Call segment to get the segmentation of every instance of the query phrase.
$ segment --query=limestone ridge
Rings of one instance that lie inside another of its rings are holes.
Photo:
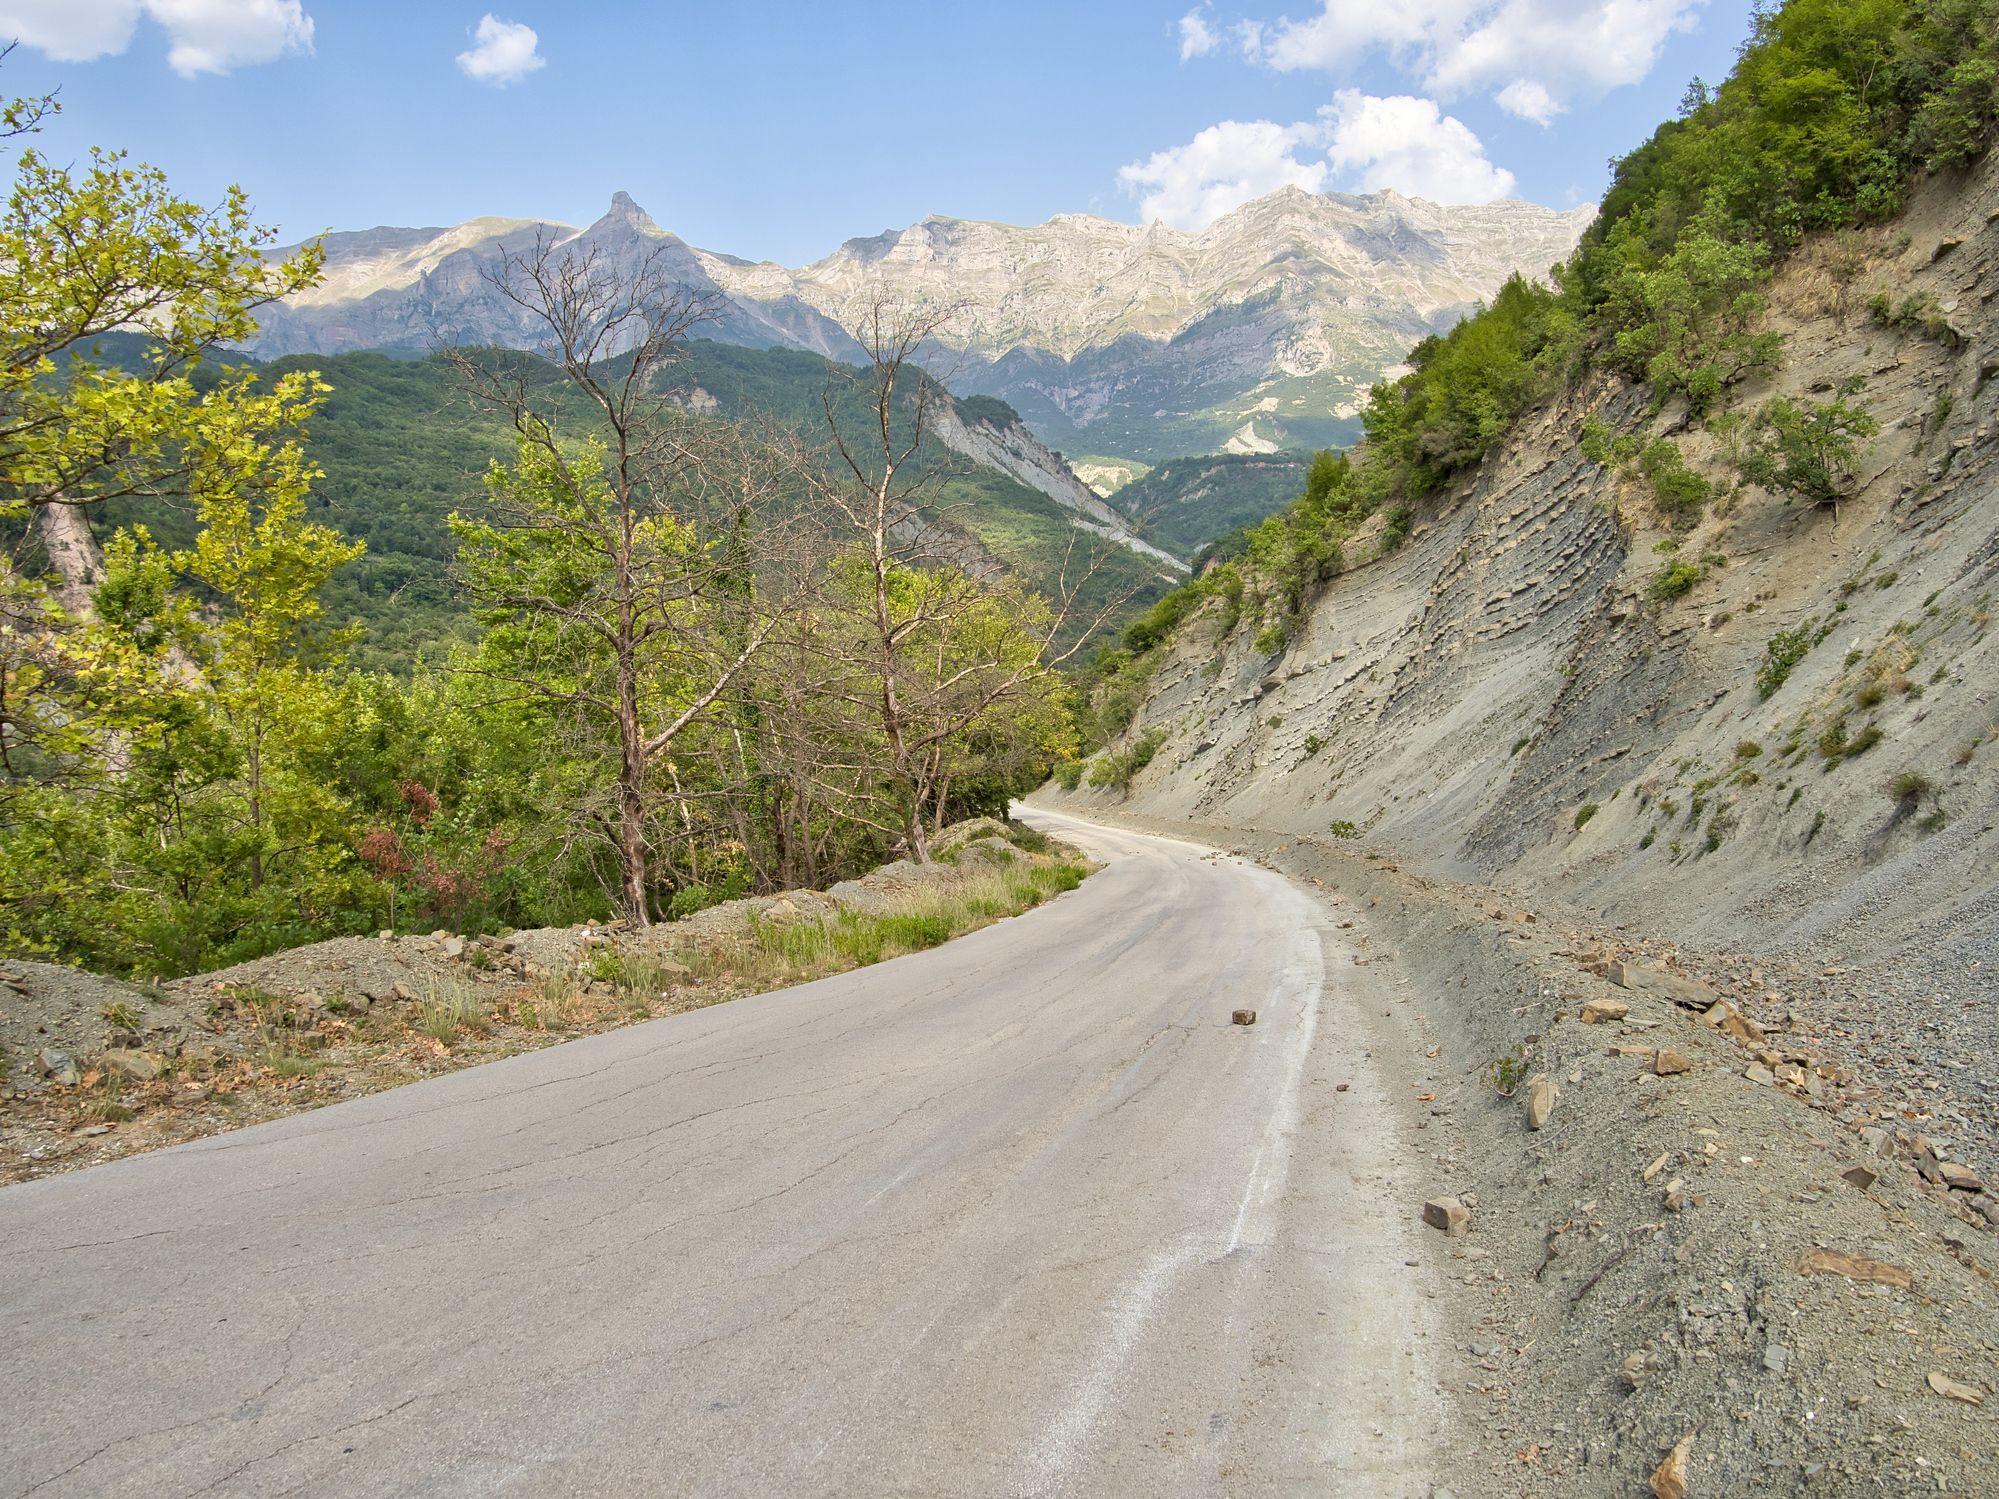
[[[529,244],[538,236],[588,242],[611,255],[635,255],[664,241],[676,275],[719,307],[707,336],[751,347],[793,347],[845,359],[858,353],[845,330],[879,294],[910,304],[961,308],[931,361],[959,392],[999,395],[1017,408],[1042,440],[1071,451],[1154,458],[1227,447],[1246,452],[1352,437],[1360,396],[1417,339],[1446,327],[1516,271],[1538,276],[1572,249],[1594,208],[1562,212],[1518,202],[1446,207],[1390,193],[1316,195],[1289,187],[1244,205],[1199,233],[1067,213],[1033,227],[942,217],[846,244],[799,270],[689,247],[620,191],[600,220],[583,229],[548,221],[483,217],[449,229],[377,229],[326,236],[327,276],[322,285],[269,311],[254,351],[268,355],[432,346],[436,341],[526,343],[533,334],[480,278],[503,246]]]

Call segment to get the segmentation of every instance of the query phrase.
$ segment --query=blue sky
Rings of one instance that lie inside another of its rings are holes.
[[[1691,76],[1723,77],[1747,25],[1747,0],[1297,0],[1273,7],[1108,0],[1014,5],[585,3],[575,0],[504,0],[499,8],[426,0],[0,0],[0,35],[24,39],[5,69],[9,93],[60,87],[65,114],[40,144],[64,160],[95,144],[124,146],[199,197],[237,181],[287,237],[380,224],[450,224],[485,212],[588,222],[623,188],[667,227],[708,248],[799,264],[840,243],[936,213],[1031,223],[1066,210],[1200,226],[1238,201],[1287,182],[1322,190],[1382,187],[1460,201],[1510,195],[1560,206],[1597,196],[1607,163],[1673,110]]]

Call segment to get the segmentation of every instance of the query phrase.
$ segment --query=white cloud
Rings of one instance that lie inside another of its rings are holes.
[[[1315,121],[1284,127],[1268,121],[1226,121],[1201,131],[1186,145],[1159,152],[1119,170],[1119,182],[1127,192],[1142,194],[1139,212],[1146,221],[1159,220],[1183,229],[1198,230],[1243,203],[1289,184],[1314,192],[1321,191],[1329,171],[1326,161],[1300,161],[1296,152],[1316,146],[1321,132]]]
[[[1564,112],[1564,106],[1552,96],[1542,84],[1526,79],[1517,79],[1493,96],[1501,108],[1519,118],[1547,127],[1556,115]]]
[[[546,60],[538,54],[538,34],[528,25],[499,19],[487,12],[476,29],[474,46],[456,57],[459,68],[474,80],[503,87],[544,66]]]
[[[1376,97],[1350,89],[1338,91],[1333,104],[1320,111],[1328,159],[1348,182],[1368,192],[1387,188],[1440,203],[1483,203],[1507,196],[1514,189],[1515,175],[1488,160],[1481,140],[1459,120],[1442,114],[1435,101],[1410,96]]]
[[[1278,70],[1319,69],[1343,71],[1372,55],[1383,54],[1438,97],[1450,98],[1498,85],[1501,106],[1535,120],[1505,99],[1523,100],[1522,89],[1537,88],[1550,116],[1575,94],[1595,95],[1640,80],[1650,72],[1670,34],[1691,27],[1702,0],[1350,0],[1321,0],[1321,12],[1302,20],[1283,19],[1266,30],[1259,58]]]
[[[1225,121],[1202,131],[1184,145],[1164,150],[1119,169],[1118,182],[1127,193],[1140,196],[1140,216],[1197,232],[1244,203],[1288,185],[1321,193],[1336,175],[1340,184],[1360,191],[1393,190],[1442,203],[1484,203],[1510,194],[1516,182],[1512,172],[1491,163],[1479,138],[1458,119],[1445,115],[1433,100],[1404,96],[1382,98],[1344,89],[1311,120],[1288,125],[1265,121]]]
[[[285,54],[312,51],[315,22],[303,12],[300,0],[146,0],[146,10],[169,34],[168,64],[185,78],[206,72],[224,74],[238,66],[269,62]]]
[[[80,62],[123,52],[130,43],[142,8],[139,0],[0,0],[0,37],[38,50],[57,62]]]
[[[1221,41],[1199,10],[1192,10],[1181,17],[1178,23],[1180,42],[1179,55],[1183,62],[1213,52]]]
[[[57,61],[79,62],[122,53],[131,45],[141,15],[149,16],[168,33],[168,63],[183,76],[227,72],[238,66],[267,62],[285,54],[312,51],[314,23],[303,11],[301,0],[0,0],[0,38],[15,39]]]

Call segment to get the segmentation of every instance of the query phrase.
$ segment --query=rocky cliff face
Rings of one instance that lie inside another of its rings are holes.
[[[1834,964],[1864,963],[1881,991],[1930,996],[1942,1025],[1973,1028],[1986,1056],[1999,1044],[1999,1017],[1950,998],[1989,989],[1999,938],[1999,648],[1989,626],[1999,588],[1999,368],[1999,171],[1988,165],[1973,186],[1931,189],[1899,224],[1869,232],[1857,276],[1847,246],[1809,246],[1772,286],[1774,320],[1787,334],[1787,368],[1741,401],[1822,400],[1849,374],[1866,377],[1858,399],[1882,428],[1838,511],[1742,485],[1713,505],[1691,533],[1670,529],[1640,478],[1620,477],[1577,452],[1582,422],[1593,415],[1643,438],[1668,433],[1709,477],[1734,485],[1733,433],[1696,430],[1674,407],[1652,415],[1641,394],[1604,383],[1540,411],[1468,482],[1429,508],[1400,549],[1337,578],[1281,653],[1260,654],[1253,611],[1222,640],[1215,603],[1174,641],[1136,727],[1167,736],[1133,796],[1139,811],[1323,835],[1335,830],[1441,873],[1505,882],[1641,932],[1753,951],[1831,954]],[[1868,311],[1875,294],[1932,309],[1927,326],[1883,327]],[[1696,563],[1700,578],[1683,597],[1659,599],[1650,586],[1668,562]]]
[[[1391,193],[1316,195],[1289,187],[1246,204],[1199,233],[1065,214],[1033,227],[934,217],[904,230],[850,243],[799,271],[706,258],[708,272],[733,292],[767,298],[790,295],[849,325],[882,290],[907,302],[961,307],[937,356],[956,389],[1004,396],[1052,443],[1079,451],[1151,458],[1224,447],[1250,452],[1351,437],[1358,398],[1414,341],[1453,322],[1516,271],[1538,276],[1568,253],[1595,212],[1587,207],[1561,213],[1523,202],[1445,207]]]
[[[433,346],[437,341],[533,344],[536,330],[486,280],[501,251],[545,239],[592,248],[616,261],[663,253],[676,278],[715,303],[708,336],[745,345],[796,347],[843,359],[857,353],[846,332],[876,296],[962,309],[929,362],[959,392],[998,394],[1015,405],[1043,440],[1070,450],[1140,457],[1324,443],[1353,435],[1357,399],[1418,338],[1448,325],[1516,270],[1538,276],[1572,248],[1593,210],[1553,211],[1520,202],[1448,208],[1387,193],[1358,197],[1283,190],[1239,208],[1199,234],[1066,214],[1029,228],[943,217],[847,245],[797,271],[698,249],[659,227],[623,193],[591,227],[484,217],[450,229],[379,229],[327,237],[328,277],[322,285],[270,311],[255,349],[266,354]]]

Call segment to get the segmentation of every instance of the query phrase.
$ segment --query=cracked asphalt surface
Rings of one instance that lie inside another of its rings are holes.
[[[1351,963],[1323,903],[1272,872],[1200,848],[1027,810],[1106,864],[1075,893],[934,950],[827,980],[631,1027],[250,1129],[0,1191],[0,1495],[931,1495],[1428,1494],[1425,1463],[1441,1437],[1431,1350],[1438,1349],[1392,1103],[1371,1052],[1385,969]],[[1228,1023],[1237,1005],[1261,1012],[1250,1029]]]

